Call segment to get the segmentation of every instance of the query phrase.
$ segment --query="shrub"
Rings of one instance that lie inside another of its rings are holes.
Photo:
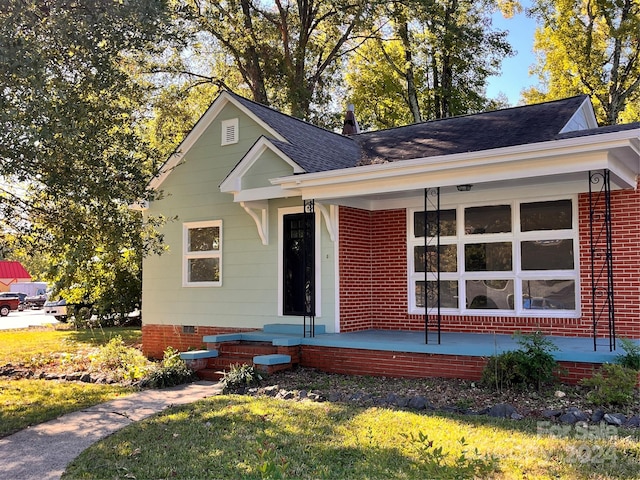
[[[482,382],[489,387],[498,390],[517,387],[524,388],[532,386],[539,390],[545,385],[555,381],[558,365],[551,352],[558,348],[540,332],[535,332],[530,334],[516,334],[517,342],[521,346],[518,350],[505,352],[490,358],[482,373]]]
[[[244,393],[247,387],[258,385],[263,378],[261,374],[252,365],[242,364],[236,364],[231,366],[229,371],[225,372],[222,380],[223,390],[224,393]]]
[[[640,371],[640,345],[632,340],[625,338],[620,338],[619,340],[623,349],[626,353],[623,355],[618,355],[616,359],[617,363],[625,367],[638,371]]]
[[[580,384],[593,388],[587,395],[587,400],[596,405],[618,405],[622,406],[630,404],[633,400],[638,375],[636,371],[619,364],[603,364],[600,370],[590,378],[581,380]]]
[[[96,354],[91,357],[91,370],[106,374],[113,381],[119,382],[124,380],[135,381],[143,378],[152,367],[152,363],[136,348],[126,346],[121,336],[116,336],[110,340],[107,344],[101,347]]]
[[[172,347],[168,347],[164,352],[163,359],[158,366],[145,376],[140,382],[140,386],[144,388],[165,388],[191,382],[197,378],[195,374],[180,357],[180,352]]]

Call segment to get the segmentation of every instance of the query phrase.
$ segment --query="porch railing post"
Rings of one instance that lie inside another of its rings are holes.
[[[592,330],[594,351],[597,350],[598,327],[601,317],[607,315],[609,343],[610,352],[616,349],[613,269],[612,229],[611,220],[610,171],[606,169],[602,171],[589,171],[589,227],[590,237],[591,274]],[[595,192],[593,187],[599,185],[599,189]]]
[[[435,256],[436,263],[435,274],[435,301],[431,308],[436,308],[437,344],[441,344],[441,251],[440,244],[441,230],[440,187],[435,188],[425,188],[424,193],[424,269],[424,299],[425,315],[424,319],[425,327],[425,343],[429,343],[428,337],[429,329],[429,286],[428,278],[430,262],[430,257],[428,249],[430,240],[429,235],[429,211],[435,212],[435,245],[436,249]],[[434,201],[431,197],[435,197]]]
[[[303,336],[307,338],[307,332],[309,337],[315,337],[315,250],[314,233],[315,211],[315,203],[313,199],[308,200],[304,200],[304,218],[303,261],[304,293],[305,297],[304,302],[303,329]],[[307,330],[307,319],[309,323],[309,327]]]

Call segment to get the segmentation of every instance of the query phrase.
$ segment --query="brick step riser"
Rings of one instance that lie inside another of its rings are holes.
[[[223,374],[219,370],[206,368],[208,369],[203,369],[196,372],[196,374],[200,380],[214,381],[218,381],[223,378]]]
[[[222,344],[217,349],[220,355],[230,356],[234,355],[256,356],[277,353],[277,347],[270,344],[266,345],[226,345]]]

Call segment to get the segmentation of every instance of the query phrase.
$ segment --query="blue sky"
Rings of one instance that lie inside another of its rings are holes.
[[[511,105],[518,105],[521,90],[537,84],[537,78],[529,75],[530,66],[535,63],[535,57],[532,51],[534,33],[536,25],[534,20],[526,17],[524,12],[509,19],[503,18],[501,14],[494,14],[493,21],[495,28],[509,31],[509,41],[517,54],[513,57],[504,60],[502,64],[502,75],[490,77],[487,89],[487,95],[492,98],[497,96],[499,92],[503,92],[509,99]],[[529,1],[525,0],[521,2],[526,8],[530,5]]]

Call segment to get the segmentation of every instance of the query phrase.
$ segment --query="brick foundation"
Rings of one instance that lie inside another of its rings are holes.
[[[180,351],[186,351],[190,349],[202,349],[206,347],[202,339],[207,335],[213,335],[251,331],[256,329],[225,328],[210,326],[204,326],[188,327],[194,330],[189,333],[185,333],[185,327],[178,325],[169,325],[143,324],[142,331],[143,354],[147,357],[161,359],[166,348],[170,346]]]

